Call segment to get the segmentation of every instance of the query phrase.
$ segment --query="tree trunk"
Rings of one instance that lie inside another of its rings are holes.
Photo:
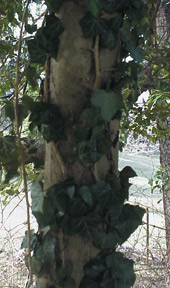
[[[163,141],[162,139],[159,140],[160,148],[160,162],[162,170],[162,178],[163,186],[162,184],[163,201],[164,209],[165,221],[166,235],[167,257],[167,261],[170,266],[170,136],[168,133]],[[169,38],[170,16],[170,6],[169,1],[165,0],[162,0],[161,3],[160,8],[158,12],[157,19],[157,32],[161,39],[163,44],[169,45],[168,44]],[[168,118],[163,124],[164,130],[166,131],[170,124],[170,119]],[[170,280],[170,275],[169,278]]]
[[[82,125],[79,119],[83,109],[90,107],[90,99],[93,93],[95,80],[98,77],[95,62],[95,57],[98,56],[98,42],[90,38],[84,38],[79,22],[85,12],[83,5],[86,1],[64,1],[60,11],[59,17],[60,17],[65,29],[61,37],[59,52],[56,60],[52,59],[49,64],[50,70],[46,76],[46,82],[49,77],[48,94],[50,103],[57,104],[60,108],[62,116],[66,117],[71,111],[74,116],[74,120],[66,132],[67,141],[60,141],[57,145],[53,142],[46,144],[45,165],[45,177],[44,190],[48,189],[52,185],[70,177],[74,178],[77,185],[91,185],[94,180],[104,179],[113,166],[116,174],[117,172],[118,147],[112,148],[110,158],[103,156],[93,167],[83,167],[78,160],[73,165],[69,159],[73,156],[75,141],[74,136],[75,128]],[[60,249],[60,256],[62,260],[62,266],[70,269],[71,275],[76,281],[77,288],[83,275],[83,266],[86,262],[97,254],[98,250],[88,241],[76,236],[64,236],[61,230],[58,236]],[[105,78],[111,75],[113,66],[117,60],[118,48],[111,51],[104,49],[100,53],[98,60],[99,62],[100,71],[103,71],[96,87],[100,88]],[[119,125],[117,119],[111,122],[112,129],[112,142],[117,136]],[[50,281],[46,279],[38,279],[38,288],[54,287],[49,285]]]

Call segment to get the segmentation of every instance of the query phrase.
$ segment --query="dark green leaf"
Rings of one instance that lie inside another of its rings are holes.
[[[67,194],[65,195],[68,195],[71,200],[74,196],[75,192],[75,186],[71,186],[69,187],[68,187],[65,193]]]
[[[45,2],[47,6],[50,11],[55,13],[58,12],[63,2],[63,0],[45,0]]]
[[[43,212],[37,212],[33,211],[33,215],[34,215],[38,223],[41,228],[45,227],[49,225],[52,225],[55,221],[55,207],[53,201],[46,197],[44,197],[43,208]]]
[[[97,141],[96,139],[92,139],[88,141],[83,141],[78,143],[75,147],[75,151],[79,158],[79,159],[83,166],[87,167],[93,163],[94,163],[100,159],[103,155],[102,153],[98,153],[97,148]]]
[[[80,25],[83,31],[85,37],[93,37],[101,34],[106,30],[107,26],[107,22],[106,20],[99,17],[94,17],[91,13],[87,13],[80,21]]]
[[[142,218],[145,212],[145,210],[137,205],[135,206],[127,204],[125,205],[124,205],[120,215],[114,227],[115,227],[118,232],[121,239],[121,243],[118,244],[120,244],[124,243],[129,237],[137,228],[138,226],[142,224]]]
[[[125,177],[126,178],[130,178],[138,176],[137,175],[135,171],[129,166],[127,166],[123,168],[120,173],[120,178]]]
[[[5,113],[6,117],[9,117],[11,121],[14,121],[15,119],[14,108],[14,104],[12,102],[8,102],[7,104],[6,102],[4,109],[5,107]]]
[[[132,39],[133,41],[133,36],[131,30],[132,26],[131,28],[131,24],[129,20],[127,18],[125,21],[124,19],[123,25],[120,30],[121,34],[121,37],[122,41],[128,44]]]
[[[25,31],[30,34],[34,33],[37,29],[37,25],[32,24],[34,25],[25,24]]]
[[[52,14],[46,16],[46,25],[43,29],[43,33],[46,39],[50,41],[57,39],[56,37],[58,37],[63,33],[64,29],[63,25],[60,19],[54,15]]]
[[[109,23],[109,27],[113,32],[117,33],[117,32],[122,25],[123,21],[123,14],[121,13],[116,13],[114,17],[110,19]]]
[[[102,134],[99,138],[98,136],[97,143],[97,150],[98,152],[103,154],[103,155],[108,153],[112,145],[112,141],[111,141],[109,136],[103,134],[103,136]]]
[[[94,17],[98,16],[100,11],[100,5],[101,7],[100,2],[100,0],[86,0],[86,4],[87,8],[91,13]]]
[[[65,269],[57,269],[57,279],[59,283],[59,286],[65,288],[75,288],[75,282],[73,278],[71,276],[69,272]]]
[[[37,77],[37,73],[36,68],[29,65],[29,67],[28,65],[25,71],[26,77],[28,82],[32,87],[34,90],[37,86],[37,79],[38,81]]]
[[[86,203],[91,207],[93,204],[93,199],[92,194],[89,188],[90,187],[84,186],[79,189],[79,194],[81,197],[85,202]]]
[[[101,2],[103,3],[103,8],[106,12],[111,14],[118,11],[123,11],[127,6],[128,8],[129,2],[128,0],[118,0],[120,1],[114,0],[106,0]]]
[[[93,105],[100,108],[101,110],[101,115],[103,119],[107,122],[111,121],[112,117],[113,118],[117,111],[123,108],[123,103],[121,95],[118,94],[114,92],[107,92],[104,90],[97,90],[94,94],[91,100]]]
[[[137,9],[141,9],[143,6],[143,1],[141,0],[132,0],[131,2],[133,6]]]
[[[34,105],[34,101],[33,100],[30,96],[24,95],[22,99],[22,102],[25,107],[27,107],[27,109],[29,109],[31,111]]]
[[[92,109],[89,108],[84,110],[83,111],[81,114],[81,118],[87,123],[85,124],[91,128],[95,128],[98,123],[99,123],[100,119],[100,115],[99,110],[98,108]]]
[[[63,129],[57,129],[49,125],[47,126],[42,126],[42,134],[47,143],[51,142],[49,141],[54,141],[56,143],[59,141],[65,141],[67,139],[64,133]]]
[[[29,121],[33,123],[31,123],[31,127],[32,129],[36,126],[37,126],[42,129],[41,130],[45,139],[48,143],[50,141],[54,141],[56,142],[60,140],[65,140],[66,138],[64,131],[65,127],[65,123],[66,119],[62,117],[59,108],[55,105],[42,102],[35,102],[34,105],[31,110],[32,112],[30,116]]]
[[[113,205],[114,197],[113,191],[112,190],[110,184],[107,183],[103,181],[99,181],[94,185],[92,185],[90,189],[91,189],[92,193],[102,208],[107,208],[111,205]]]
[[[32,204],[32,211],[35,212],[41,212],[42,214],[43,210],[43,206],[44,198],[42,188],[38,180],[34,180],[30,188],[31,192]]]
[[[30,55],[30,59],[31,63],[40,64],[44,65],[46,58],[46,53],[43,48],[42,46],[42,49],[39,45],[39,40],[35,38],[34,39],[28,40],[26,41],[28,48],[28,50]]]
[[[99,215],[94,213],[87,216],[83,216],[78,218],[73,218],[71,222],[72,226],[72,231],[73,231],[81,236],[86,238],[92,241],[93,241],[94,237],[95,237],[97,228],[100,223],[101,223],[101,219]]]
[[[33,250],[37,242],[37,236],[38,235],[34,234],[34,230],[33,229],[29,232],[31,232],[31,246],[32,250]],[[25,249],[28,248],[28,231],[26,231],[25,234],[24,238],[21,244],[21,249]]]
[[[117,34],[114,33],[111,29],[107,29],[103,34],[102,32],[101,39],[101,43],[102,47],[107,48],[111,50],[116,48],[118,39]]]
[[[10,157],[14,156],[16,153],[18,156],[17,150],[18,152],[18,149],[16,143],[16,137],[12,136],[6,136],[4,137],[0,137],[0,161],[4,162],[6,160],[8,161]]]
[[[98,248],[103,249],[115,249],[116,246],[119,242],[120,244],[121,239],[118,233],[115,231],[107,233],[106,233],[103,231],[98,230],[96,231],[92,231],[94,245]]]
[[[128,259],[124,258],[123,254],[119,252],[114,252],[106,257],[106,264],[109,269],[111,269],[111,278],[116,280],[115,282],[117,286],[118,287],[123,288],[127,288],[132,287],[135,281],[135,274],[133,268],[133,261]]]
[[[79,288],[88,288],[86,287],[91,288],[99,288],[99,283],[91,278],[91,277],[86,276],[84,277],[83,278],[80,283]]]

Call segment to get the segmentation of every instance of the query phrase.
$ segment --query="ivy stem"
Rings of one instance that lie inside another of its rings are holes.
[[[100,77],[99,59],[99,35],[97,35],[95,41],[94,49],[94,53],[95,69],[95,80],[93,90],[96,90],[98,88]]]
[[[31,0],[28,0],[24,11],[22,21],[19,38],[18,44],[18,48],[16,64],[16,69],[15,90],[15,98],[14,107],[16,126],[17,133],[20,158],[21,168],[24,184],[24,188],[26,201],[27,213],[27,219],[28,239],[28,256],[29,276],[29,280],[26,285],[27,288],[28,288],[32,285],[33,279],[32,267],[31,250],[31,237],[30,216],[30,209],[28,193],[27,175],[26,172],[24,160],[24,151],[21,139],[21,132],[19,120],[19,113],[18,109],[19,99],[19,94],[20,74],[20,61],[22,44],[24,27],[25,22],[28,10],[28,6],[29,6]]]

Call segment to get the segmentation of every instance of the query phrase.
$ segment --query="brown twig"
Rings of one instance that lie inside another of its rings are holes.
[[[98,88],[100,77],[99,59],[99,35],[97,35],[95,41],[94,49],[93,51],[94,55],[95,67],[95,81],[94,85],[93,90],[96,90]]]
[[[30,217],[30,208],[28,196],[27,173],[26,175],[26,173],[24,159],[24,151],[23,146],[21,140],[21,132],[19,122],[18,104],[19,100],[19,93],[20,73],[20,63],[21,51],[23,36],[24,25],[26,17],[28,11],[28,7],[30,3],[30,0],[28,0],[23,15],[22,21],[19,38],[18,45],[18,50],[16,64],[16,70],[15,91],[15,101],[14,106],[16,125],[17,133],[19,149],[20,153],[20,159],[22,172],[24,183],[24,187],[26,200],[27,214],[27,218],[28,238],[28,261],[30,277],[29,276],[29,281],[27,284],[27,288],[31,287],[33,275],[32,273],[32,269],[31,248],[31,238]]]

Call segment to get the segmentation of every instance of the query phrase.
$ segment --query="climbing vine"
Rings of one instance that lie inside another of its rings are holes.
[[[71,268],[66,265],[63,251],[64,243],[60,240],[65,236],[78,236],[89,241],[98,250],[98,254],[84,265],[84,275],[80,283],[79,288],[100,287],[130,287],[134,284],[135,278],[133,267],[133,261],[125,258],[122,254],[116,251],[117,246],[123,244],[141,223],[145,209],[125,203],[129,196],[130,178],[137,176],[131,167],[126,167],[117,174],[110,170],[104,180],[98,180],[94,172],[93,183],[89,186],[76,184],[75,179],[67,177],[64,170],[62,181],[47,189],[45,196],[40,184],[36,179],[31,186],[32,206],[32,212],[36,219],[40,228],[38,232],[31,231],[32,271],[37,277],[51,278],[48,288],[59,287],[75,287],[75,281],[71,275]],[[85,8],[86,12],[79,22],[84,38],[94,38],[94,45],[92,50],[95,69],[95,76],[92,94],[90,98],[90,105],[83,110],[79,116],[79,120],[75,126],[74,115],[71,111],[67,116],[63,117],[59,107],[53,104],[40,101],[35,101],[28,95],[23,96],[19,107],[24,113],[19,122],[29,116],[30,132],[37,127],[47,143],[53,141],[57,148],[58,141],[67,141],[66,129],[74,124],[74,152],[68,160],[71,164],[78,160],[83,166],[94,171],[94,164],[104,156],[110,159],[111,148],[116,146],[118,141],[118,132],[113,142],[109,126],[111,121],[121,119],[121,109],[126,109],[127,113],[138,96],[138,80],[137,76],[140,66],[147,27],[146,16],[146,8],[143,1],[137,0],[94,0],[87,0]],[[57,15],[64,1],[60,0],[45,0],[48,10],[45,14],[41,28],[26,23],[26,32],[34,34],[26,40],[29,56],[29,64],[27,68],[28,80],[33,83],[33,78],[30,73],[36,73],[35,64],[40,67],[45,66],[46,60],[52,58],[56,59],[64,27],[61,20]],[[101,49],[115,50],[117,54],[117,60],[110,74],[110,78],[101,87],[100,82],[103,73],[99,66],[99,54]],[[15,165],[7,171],[6,182],[17,174],[19,164],[17,151],[18,147],[13,136],[0,137],[2,145],[0,152],[2,156],[1,161],[5,161],[3,156],[11,139],[15,142],[12,147],[10,156],[17,161],[17,165]],[[27,232],[22,243],[22,248],[28,248],[28,241],[29,233]],[[11,122],[13,117],[13,111],[9,103],[6,109]],[[121,95],[126,88],[126,99]],[[29,268],[29,257],[26,257],[26,263]],[[125,61],[128,56],[132,57],[130,62]]]

